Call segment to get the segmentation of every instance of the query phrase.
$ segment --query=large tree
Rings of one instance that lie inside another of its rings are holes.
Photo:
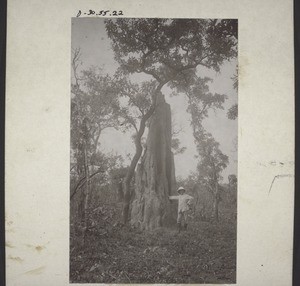
[[[111,40],[116,59],[120,65],[124,73],[131,74],[144,74],[152,78],[155,87],[150,95],[151,103],[145,114],[145,121],[152,117],[158,104],[164,105],[164,109],[161,113],[169,112],[161,91],[165,85],[182,78],[188,78],[196,75],[197,66],[201,66],[218,71],[224,62],[236,56],[236,20],[223,20],[167,19],[117,19],[106,21],[106,28],[108,36]],[[167,145],[164,153],[168,159],[171,148],[171,141],[168,135],[164,137],[166,141],[158,145],[156,141],[152,140],[149,136],[161,137],[162,134],[168,134],[162,129],[169,128],[169,124],[155,128],[159,121],[151,120],[150,130],[161,130],[160,134],[154,131],[149,133],[147,141],[153,147],[147,148],[142,165],[150,166],[147,158],[152,158],[156,168],[151,174],[154,184],[151,188],[147,202],[151,215],[161,213],[154,222],[149,217],[141,222],[146,229],[151,224],[151,228],[160,226],[165,223],[159,218],[165,215],[163,210],[167,208],[169,203],[167,198],[171,182],[162,181],[158,183],[157,177],[162,176],[156,171],[161,169],[157,161],[149,152],[155,153],[160,146]],[[142,152],[137,152],[131,164],[131,170],[134,171]],[[131,197],[129,184],[125,184],[124,188],[127,198]],[[163,167],[169,169],[174,167],[172,162],[168,165]],[[128,175],[128,182],[132,179],[134,172]],[[165,170],[164,174],[169,174],[171,170]],[[128,222],[128,213],[124,220]],[[142,136],[138,136],[136,140],[140,140]],[[163,186],[157,188],[157,183]],[[140,213],[145,213],[143,207]],[[147,174],[140,173],[140,177]],[[144,195],[140,193],[142,201]],[[144,133],[144,127],[140,131]]]

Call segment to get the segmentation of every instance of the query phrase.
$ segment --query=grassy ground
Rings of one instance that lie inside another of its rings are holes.
[[[174,229],[161,229],[151,232],[143,232],[133,229],[128,229],[112,223],[114,219],[114,213],[109,214],[101,209],[100,213],[105,213],[105,217],[99,216],[99,212],[91,214],[92,220],[98,222],[91,225],[84,245],[80,245],[79,237],[74,232],[75,226],[71,227],[70,272],[70,281],[76,283],[196,283],[235,283],[236,255],[236,233],[235,222],[224,222],[216,223],[208,222],[192,221],[187,231],[179,233]]]

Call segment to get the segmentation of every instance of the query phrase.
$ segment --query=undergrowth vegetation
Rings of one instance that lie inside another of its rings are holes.
[[[121,204],[115,203],[97,207],[93,206],[89,210],[88,217],[89,221],[85,241],[82,240],[81,225],[76,219],[71,223],[70,268],[70,282],[83,283],[200,283],[235,283],[236,253],[236,222],[234,217],[220,222],[202,221],[196,218],[192,219],[187,231],[178,232],[175,228],[163,228],[148,232],[143,232],[137,229],[124,227],[119,222]]]

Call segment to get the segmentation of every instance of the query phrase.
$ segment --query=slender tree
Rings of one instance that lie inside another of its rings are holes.
[[[73,50],[72,66],[71,105],[71,143],[72,151],[71,155],[77,169],[78,181],[75,185],[75,189],[71,194],[71,200],[77,191],[85,185],[85,190],[83,198],[83,204],[84,240],[86,235],[87,225],[87,214],[91,189],[91,178],[98,174],[106,172],[102,168],[101,154],[98,150],[99,137],[102,131],[106,128],[115,126],[117,122],[114,110],[118,109],[118,101],[111,87],[111,78],[97,73],[95,69],[86,70],[81,72],[78,70],[80,62],[80,49]],[[97,170],[94,169],[97,165]]]
[[[198,151],[200,160],[197,166],[199,180],[207,189],[213,196],[214,200],[213,207],[214,218],[217,222],[219,219],[219,213],[220,191],[220,181],[222,178],[221,174],[223,170],[227,167],[228,163],[228,156],[222,153],[219,147],[219,143],[215,141],[213,137],[208,133],[202,130],[202,134],[198,134],[198,138],[201,140],[197,146]]]
[[[215,140],[210,133],[206,132],[203,126],[203,120],[208,117],[208,114],[210,110],[224,109],[223,104],[226,98],[226,95],[218,94],[212,94],[209,90],[208,83],[212,80],[208,78],[201,78],[194,76],[195,77],[181,78],[174,83],[174,86],[181,92],[185,92],[188,99],[188,106],[187,110],[191,115],[191,124],[199,158],[199,162],[197,167],[198,171],[198,178],[200,185],[205,186],[208,191],[210,191],[213,196],[214,200],[213,206],[214,210],[214,216],[217,221],[219,218],[219,214],[218,207],[220,199],[220,193],[219,182],[221,178],[221,172],[225,169],[228,164],[228,157],[222,153],[219,147],[219,143],[215,141]]]
[[[131,183],[135,172],[135,168],[141,156],[143,150],[142,139],[146,126],[147,121],[150,117],[154,110],[154,108],[151,104],[151,97],[156,88],[154,81],[147,81],[137,84],[132,83],[124,73],[119,72],[115,82],[115,86],[118,91],[119,96],[125,98],[126,100],[125,106],[121,106],[117,113],[119,118],[122,122],[121,125],[126,129],[130,128],[134,129],[133,140],[135,147],[135,152],[124,177],[122,182],[123,184],[123,198],[122,219],[125,226],[128,222],[131,194]]]

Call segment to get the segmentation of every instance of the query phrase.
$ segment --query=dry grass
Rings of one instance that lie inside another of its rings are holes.
[[[77,283],[184,283],[235,283],[236,263],[236,222],[227,220],[219,223],[192,221],[187,231],[179,233],[174,229],[170,228],[159,229],[152,232],[142,232],[135,229],[124,228],[116,223],[118,215],[114,206],[103,208],[99,208],[90,213],[90,227],[83,247],[80,243],[80,239],[74,225],[71,228],[70,271],[70,282]]]

